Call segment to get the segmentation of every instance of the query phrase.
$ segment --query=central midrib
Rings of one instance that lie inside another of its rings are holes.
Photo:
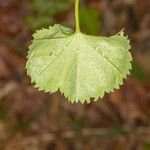
[[[79,59],[80,45],[80,34],[76,34],[78,35],[77,39],[77,43],[76,56],[76,70],[77,68],[76,73],[76,87],[75,92],[76,90],[75,94],[76,92],[76,97],[75,95],[76,99],[75,101],[78,102],[78,65],[79,61],[78,63]]]

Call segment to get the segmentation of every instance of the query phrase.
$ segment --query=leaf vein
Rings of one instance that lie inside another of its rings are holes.
[[[72,40],[74,38],[72,37],[70,41],[65,45],[63,50],[62,50],[58,56],[60,57],[55,57],[57,58],[51,63],[44,69],[43,69],[39,75],[36,75],[38,76],[34,78],[36,79],[45,71],[59,58],[61,57],[59,56],[61,56],[65,49],[69,44]]]
[[[106,55],[105,57],[105,54],[99,51],[96,50],[99,49],[96,45],[91,42],[85,37],[84,37],[93,48],[97,53],[98,53],[104,58],[112,65],[114,66],[121,75],[123,75],[122,71],[110,60],[109,59]],[[96,46],[97,49],[95,49]]]

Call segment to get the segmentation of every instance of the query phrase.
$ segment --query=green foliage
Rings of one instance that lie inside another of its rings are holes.
[[[103,97],[105,92],[109,93],[119,88],[119,85],[123,84],[123,78],[126,78],[126,75],[129,74],[129,69],[131,69],[131,65],[130,61],[132,60],[131,55],[128,50],[130,49],[130,45],[128,39],[124,36],[122,32],[110,37],[102,37],[86,35],[79,32],[74,33],[71,29],[64,27],[60,25],[49,26],[49,29],[43,29],[36,32],[33,36],[34,39],[29,51],[27,64],[26,66],[28,74],[36,85],[34,86],[39,88],[39,90],[43,90],[46,92],[54,92],[58,90],[66,96],[72,102],[76,102],[80,101],[82,103],[86,102],[90,102],[90,98],[94,97],[96,101],[99,97]]]
[[[81,17],[80,21],[81,29],[82,27],[83,31],[87,33],[88,34],[92,34],[97,35],[99,33],[100,27],[100,16],[98,11],[89,7],[82,7],[80,10],[80,19]]]
[[[131,74],[140,80],[142,80],[142,81],[147,79],[147,76],[144,70],[141,65],[137,62],[134,61],[132,64],[132,70]]]
[[[33,13],[31,14],[33,15],[28,16],[26,19],[27,23],[33,28],[48,27],[50,23],[51,24],[54,23],[55,20],[54,17],[57,13],[59,13],[63,11],[65,11],[73,4],[74,0],[56,0],[58,1],[54,0],[29,0],[30,5]]]
[[[144,150],[150,150],[150,143],[146,142],[144,144]]]

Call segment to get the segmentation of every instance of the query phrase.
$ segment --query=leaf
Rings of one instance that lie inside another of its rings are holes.
[[[83,27],[83,31],[87,33],[88,34],[92,34],[96,35],[98,34],[100,30],[101,22],[100,23],[101,18],[98,11],[89,7],[82,7],[80,11],[80,19],[81,17],[80,22],[81,27]]]
[[[146,142],[144,142],[144,150],[150,150],[150,143]]]
[[[32,28],[34,29],[38,29],[42,27],[48,27],[50,23],[51,24],[55,22],[56,22],[56,20],[54,16],[59,15],[57,14],[64,12],[62,11],[67,11],[72,5],[74,2],[74,0],[42,0],[30,0],[28,1],[31,8],[31,14],[25,18],[26,23]]]
[[[128,39],[124,36],[122,31],[114,36],[109,37],[102,37],[86,35],[82,33],[74,32],[70,29],[64,27],[60,25],[49,26],[49,29],[43,29],[38,31],[33,35],[34,39],[29,51],[28,56],[28,60],[26,66],[27,70],[27,74],[31,77],[32,81],[37,85],[34,86],[39,88],[39,90],[43,90],[46,92],[54,92],[58,90],[66,96],[72,102],[76,102],[80,101],[82,103],[86,102],[90,102],[90,98],[94,97],[96,101],[99,97],[103,97],[105,92],[107,93],[112,92],[116,89],[118,89],[119,85],[123,84],[123,78],[126,78],[126,74],[130,74],[129,69],[131,69],[131,63],[132,58],[130,52],[129,53],[130,45]]]
[[[132,70],[131,74],[136,78],[142,81],[146,80],[147,79],[147,75],[145,71],[142,67],[138,62],[134,61],[133,63],[132,61]]]

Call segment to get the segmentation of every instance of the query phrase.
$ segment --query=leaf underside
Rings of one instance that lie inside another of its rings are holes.
[[[70,102],[90,102],[90,98],[93,97],[95,101],[103,97],[105,92],[107,93],[112,92],[116,89],[118,89],[119,85],[123,84],[123,79],[130,73],[132,57],[129,51],[130,47],[129,39],[123,35],[123,31],[113,36],[109,37],[102,37],[86,35],[82,33],[74,33],[71,29],[64,27],[60,25],[49,26],[49,29],[43,29],[36,32],[33,36],[33,41],[29,49],[28,56],[28,60],[26,66],[27,70],[27,74],[30,76],[32,81],[38,89],[47,92],[54,92],[58,90],[66,96]]]

